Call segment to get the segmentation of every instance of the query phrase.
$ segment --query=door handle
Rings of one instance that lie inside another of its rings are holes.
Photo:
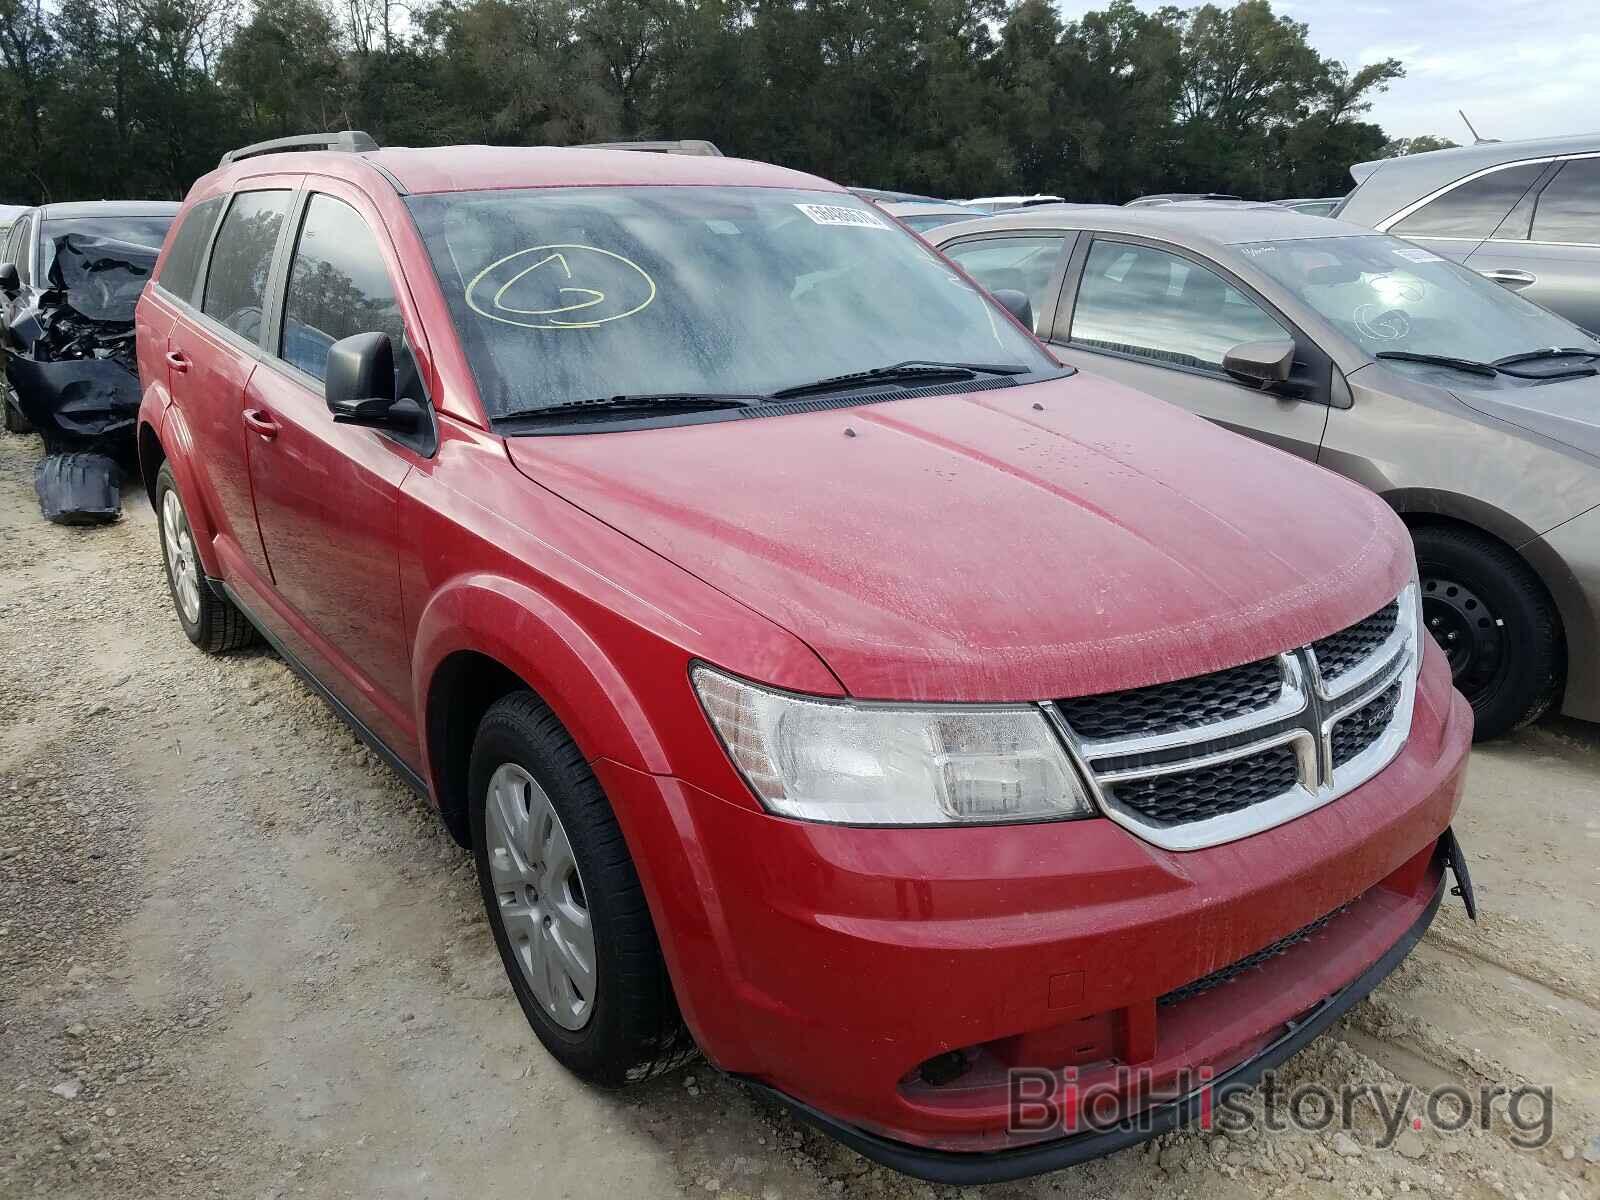
[[[248,429],[264,440],[269,441],[274,440],[282,427],[269,413],[259,409],[244,409],[241,415],[243,422]]]
[[[164,356],[169,369],[178,374],[187,373],[191,361],[180,351],[169,350]]]
[[[1529,286],[1537,282],[1537,277],[1529,272],[1512,269],[1493,269],[1480,272],[1488,279],[1514,290]]]

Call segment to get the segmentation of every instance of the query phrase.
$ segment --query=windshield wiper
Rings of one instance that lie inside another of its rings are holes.
[[[1447,367],[1493,379],[1498,371],[1495,365],[1450,356],[1397,350],[1378,351],[1374,357],[1381,360],[1395,360]]]
[[[647,413],[693,412],[745,407],[765,402],[769,397],[758,395],[703,393],[663,393],[659,394],[624,394],[563,402],[496,415],[496,422],[529,421],[591,413],[607,415],[642,412]]]
[[[1594,366],[1594,360],[1600,357],[1600,349],[1568,348],[1548,348],[1507,356],[1494,360],[1492,365],[1504,373],[1520,377],[1551,379],[1590,376],[1600,374],[1600,367]],[[1506,369],[1511,367],[1542,362],[1548,360],[1575,357],[1585,358],[1589,361],[1550,371],[1524,372]]]
[[[779,389],[773,393],[773,398],[781,400],[807,395],[846,390],[862,385],[934,378],[972,379],[981,374],[1008,376],[1028,373],[1029,368],[1017,365],[910,360],[897,364],[823,378],[812,382]]]

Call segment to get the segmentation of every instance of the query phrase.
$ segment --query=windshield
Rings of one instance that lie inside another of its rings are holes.
[[[137,300],[148,279],[173,218],[170,214],[157,216],[50,219],[43,224],[40,242],[40,276],[51,288],[65,292],[68,304],[87,318],[109,321],[132,321]]]
[[[1030,371],[1055,369],[1043,351],[924,244],[851,195],[753,187],[643,186],[509,190],[418,195],[407,200],[422,233],[490,417],[602,397],[666,393],[762,395],[822,378],[916,360],[975,361]]]
[[[1600,343],[1572,324],[1479,275],[1415,245],[1381,235],[1369,235],[1241,244],[1239,251],[1372,355],[1394,350],[1484,362],[1546,348],[1591,347],[1600,352]]]

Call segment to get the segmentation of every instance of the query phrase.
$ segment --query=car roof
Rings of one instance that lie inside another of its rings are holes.
[[[504,147],[474,145],[424,148],[392,147],[369,151],[313,150],[253,155],[218,168],[204,182],[224,187],[254,175],[279,173],[336,173],[351,177],[364,169],[378,171],[398,192],[409,194],[539,187],[668,185],[747,186],[843,191],[840,186],[808,174],[769,164],[722,156],[645,153],[632,150],[567,147]]]
[[[176,201],[146,201],[103,200],[82,202],[52,203],[39,207],[44,220],[101,216],[173,216],[179,211],[181,204]]]
[[[1357,163],[1350,168],[1351,177],[1360,183],[1381,169],[1387,179],[1402,177],[1415,181],[1420,187],[1420,194],[1484,168],[1531,158],[1600,151],[1600,132],[1521,141],[1489,142]]]
[[[950,202],[934,201],[906,201],[880,202],[879,207],[884,211],[895,216],[903,216],[933,214],[949,214],[969,218],[972,212],[971,208]]]
[[[1191,245],[1228,245],[1260,241],[1372,235],[1372,230],[1326,217],[1305,215],[1274,205],[1205,204],[1197,203],[1132,208],[1109,205],[1056,205],[1038,206],[937,228],[929,236],[939,244],[974,232],[1019,230],[1078,229],[1159,237]]]

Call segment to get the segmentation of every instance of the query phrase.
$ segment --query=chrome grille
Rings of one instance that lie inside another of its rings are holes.
[[[1270,658],[1214,673],[1153,686],[1057,702],[1062,714],[1080,736],[1094,738],[1124,737],[1202,727],[1259,710],[1276,698],[1282,684],[1277,661]]]
[[[1420,652],[1417,642],[1417,593],[1412,584],[1393,602],[1353,625],[1293,652],[1172,683],[1056,702],[1044,706],[1066,739],[1104,813],[1152,843],[1174,850],[1194,849],[1234,840],[1288,821],[1327,803],[1369,779],[1397,755],[1410,726]]]
[[[1311,646],[1324,679],[1333,680],[1343,675],[1376,652],[1395,629],[1398,612],[1398,601],[1389,604],[1367,618],[1339,632],[1313,642]]]

